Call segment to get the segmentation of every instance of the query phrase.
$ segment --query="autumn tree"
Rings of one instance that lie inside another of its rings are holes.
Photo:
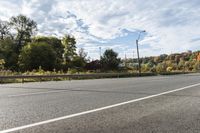
[[[193,70],[195,71],[199,71],[200,69],[200,61],[196,61],[194,65],[193,66]]]
[[[166,62],[162,62],[164,63],[159,63],[156,67],[156,71],[159,73],[166,72],[167,67]]]

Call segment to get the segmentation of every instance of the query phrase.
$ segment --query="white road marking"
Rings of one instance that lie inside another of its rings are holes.
[[[56,118],[43,121],[34,123],[32,124],[22,126],[13,128],[0,131],[0,133],[7,133],[17,131],[24,129],[33,127],[46,124],[62,120],[71,118],[83,115],[92,113],[108,109],[124,105],[140,101],[156,97],[164,95],[175,92],[183,90],[190,88],[195,87],[200,85],[200,83],[195,84],[191,85],[176,89],[169,91],[164,92],[157,94],[144,97],[124,102],[111,105],[99,108],[86,111],[74,114],[68,115],[61,117]]]
[[[37,95],[43,94],[56,93],[68,91],[70,90],[58,90],[56,91],[46,91],[40,92],[28,93],[18,94],[12,95],[8,95],[8,97],[17,97],[24,96]]]

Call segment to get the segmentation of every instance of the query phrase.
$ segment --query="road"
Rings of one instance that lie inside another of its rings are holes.
[[[170,132],[175,133],[200,133],[200,74],[186,74],[188,75],[164,76],[129,78],[99,79],[91,80],[57,81],[36,83],[12,84],[6,84],[0,85],[0,132],[5,133],[9,132],[36,133],[103,133],[166,133]]]

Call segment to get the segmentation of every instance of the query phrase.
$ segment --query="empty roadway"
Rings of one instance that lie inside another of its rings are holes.
[[[114,132],[127,132],[134,133],[143,132],[147,133],[152,132],[171,132],[200,133],[200,74],[188,74],[187,75],[165,76],[146,77],[134,78],[125,78],[103,79],[89,80],[57,81],[35,83],[13,84],[6,84],[0,85],[0,132],[12,131],[21,132],[35,132],[39,133],[44,132],[61,132],[59,133],[78,132],[86,133],[95,132],[105,132],[109,133]],[[126,102],[129,101],[135,101],[113,107],[111,106],[117,104]],[[27,126],[25,128],[21,129],[19,128],[24,126]],[[71,114],[79,114],[74,116]],[[33,126],[34,122],[37,125]],[[92,111],[87,113],[86,111]],[[64,118],[59,120],[58,118]],[[174,92],[173,90],[178,90]],[[65,116],[70,116],[69,118]]]

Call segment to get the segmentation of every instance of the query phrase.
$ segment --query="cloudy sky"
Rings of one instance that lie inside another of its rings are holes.
[[[73,34],[77,39],[77,44],[78,48],[84,48],[92,59],[99,58],[99,46],[103,51],[108,48],[111,48],[118,52],[121,58],[125,56],[130,57],[136,56],[136,50],[135,41],[140,31],[145,30],[146,32],[141,37],[140,42],[140,48],[141,56],[152,56],[166,53],[168,54],[176,52],[181,52],[189,50],[200,50],[200,0],[125,0],[0,0],[0,20],[8,20],[12,16],[20,14],[24,14],[33,19],[38,23],[38,35],[49,35],[61,37],[65,34]]]

